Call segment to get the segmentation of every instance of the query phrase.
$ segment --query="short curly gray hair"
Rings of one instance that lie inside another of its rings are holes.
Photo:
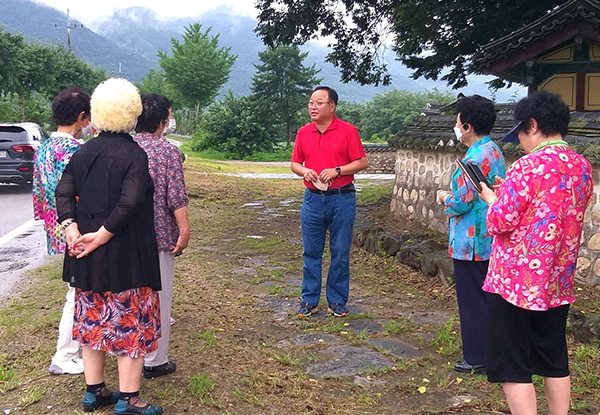
[[[91,104],[92,124],[97,131],[129,133],[135,126],[138,118],[142,111],[142,107],[140,95],[137,88],[130,82],[121,78],[111,78],[99,84],[94,91],[91,98]]]

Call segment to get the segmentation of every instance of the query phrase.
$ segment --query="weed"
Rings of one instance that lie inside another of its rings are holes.
[[[19,405],[21,408],[25,408],[34,403],[39,401],[45,392],[45,388],[39,387],[33,387],[20,395],[19,401]]]
[[[0,393],[5,393],[16,388],[20,385],[20,381],[13,369],[10,368],[8,369],[0,367]]]
[[[431,345],[437,348],[438,353],[447,356],[453,355],[459,351],[461,347],[460,338],[457,333],[455,328],[456,324],[453,318],[439,329],[434,338],[430,340]]]
[[[188,386],[189,390],[193,396],[197,398],[204,404],[208,404],[216,406],[219,406],[214,399],[211,394],[215,387],[214,382],[208,374],[203,373],[199,373],[193,375],[189,377]]]
[[[273,295],[278,295],[278,296],[282,294],[282,288],[280,287],[275,286],[271,287],[268,287],[267,289],[267,293]]]
[[[338,320],[336,321],[335,317],[328,317],[327,320],[327,324],[322,327],[324,332],[333,333],[340,333],[344,328],[346,323],[342,320]]]
[[[163,401],[170,399],[173,400],[177,400],[181,399],[184,395],[184,391],[179,388],[173,384],[167,384],[166,387],[160,389],[156,394],[157,398]]]
[[[366,390],[362,390],[351,393],[351,399],[355,402],[372,406],[379,404],[379,398],[382,394],[375,394],[374,392]]]
[[[264,352],[270,357],[279,363],[283,365],[290,366],[299,366],[299,360],[288,353],[278,353],[264,347]]]
[[[260,408],[264,408],[265,404],[264,403],[258,396],[251,394],[246,393],[241,390],[240,388],[236,387],[234,390],[234,396],[235,396],[239,399],[251,405],[256,405],[262,407]]]
[[[207,346],[210,347],[214,347],[216,342],[216,334],[214,331],[208,330],[204,330],[204,331],[200,333],[196,333],[197,338],[199,338],[205,341]]]
[[[366,328],[357,333],[353,335],[354,338],[361,341],[366,341],[370,339],[371,337]]]
[[[407,329],[408,324],[409,320],[406,318],[404,318],[400,320],[392,320],[384,322],[383,325],[385,327],[387,335],[388,334],[395,334],[403,332]]]

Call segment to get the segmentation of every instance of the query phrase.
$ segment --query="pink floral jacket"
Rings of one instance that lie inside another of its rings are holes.
[[[505,181],[497,192],[498,200],[489,207],[487,217],[488,232],[494,236],[489,268],[483,287],[484,291],[498,294],[513,305],[530,310],[545,310],[574,302],[573,281],[578,255],[584,215],[593,192],[593,183],[591,165],[585,158],[574,152],[567,146],[547,146],[519,159],[510,167]]]

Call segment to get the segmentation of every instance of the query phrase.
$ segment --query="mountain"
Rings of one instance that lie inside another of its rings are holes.
[[[234,95],[245,95],[250,92],[251,80],[255,70],[254,65],[259,63],[258,55],[265,47],[254,32],[256,21],[249,17],[234,14],[230,8],[221,7],[197,16],[167,19],[141,6],[116,11],[112,16],[90,19],[85,26],[71,29],[71,44],[73,52],[79,57],[116,75],[120,72],[133,82],[139,82],[150,68],[159,69],[157,51],[169,52],[171,48],[171,37],[180,40],[185,26],[198,21],[205,29],[211,28],[211,35],[219,35],[219,46],[231,47],[231,52],[238,56],[228,83],[223,87],[222,92],[232,91]],[[448,90],[445,83],[422,79],[414,80],[410,77],[411,71],[398,62],[392,61],[388,65],[392,78],[392,85],[386,87],[362,86],[356,83],[343,84],[339,80],[339,70],[324,60],[329,50],[320,43],[311,42],[302,49],[310,53],[304,63],[321,68],[320,78],[324,78],[323,83],[336,89],[342,100],[362,102],[391,89],[403,89],[414,92],[435,89]],[[66,31],[67,17],[65,13],[40,3],[29,0],[0,0],[0,24],[6,30],[24,35],[27,40],[66,45]],[[469,76],[469,86],[459,91],[467,95],[476,93],[486,96],[490,95],[485,83],[491,77]],[[507,101],[516,90],[519,96],[524,95],[523,89],[499,90],[497,96],[498,101]],[[79,21],[72,20],[71,25],[81,25]]]
[[[20,33],[29,41],[34,41],[44,44],[61,44],[67,47],[67,17],[65,13],[40,3],[27,0],[0,0],[0,27],[13,33]],[[155,65],[153,61],[137,54],[132,54],[117,45],[112,41],[98,34],[84,26],[79,21],[71,20],[71,27],[78,26],[71,29],[71,47],[76,56],[96,66],[102,67],[110,74],[117,75],[120,69],[129,79],[138,80],[144,76],[149,68]]]

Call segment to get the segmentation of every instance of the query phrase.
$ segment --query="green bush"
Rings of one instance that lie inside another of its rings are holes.
[[[224,100],[210,107],[203,119],[200,128],[194,135],[193,150],[198,151],[215,150],[223,153],[235,155],[235,158],[242,159],[251,155],[256,152],[270,152],[274,147],[276,137],[270,125],[260,118],[260,112],[256,110],[256,103],[249,97],[235,97],[230,93]]]

